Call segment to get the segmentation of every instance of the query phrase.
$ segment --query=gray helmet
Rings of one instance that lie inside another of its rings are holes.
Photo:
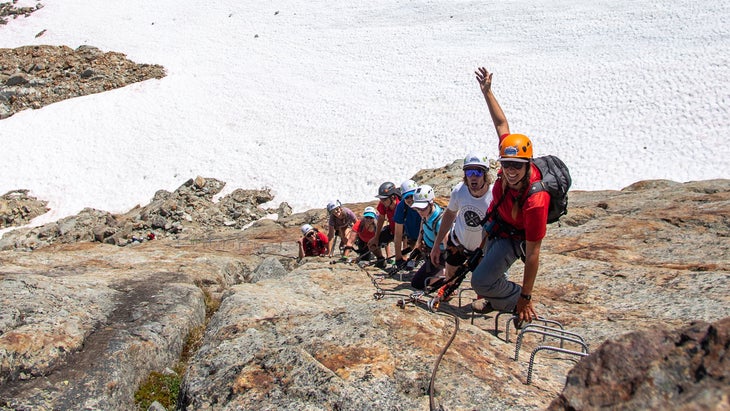
[[[393,194],[400,195],[400,194],[394,183],[390,182],[386,182],[381,184],[378,190],[378,195],[375,197],[383,199],[388,198]]]
[[[332,213],[333,210],[341,206],[341,202],[338,200],[334,200],[336,201],[331,201],[328,203],[326,208],[328,213]]]

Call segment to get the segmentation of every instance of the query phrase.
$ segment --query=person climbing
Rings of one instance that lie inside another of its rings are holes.
[[[328,247],[329,249],[328,254],[331,258],[334,253],[334,248],[336,241],[336,237],[340,237],[340,250],[344,258],[348,257],[353,245],[348,242],[352,226],[356,223],[357,217],[353,211],[348,208],[343,206],[339,200],[335,200],[328,203],[326,207],[329,215],[328,226],[328,232],[327,236],[329,242]]]
[[[420,214],[411,208],[413,201],[413,195],[419,186],[412,180],[407,180],[402,183],[400,188],[401,196],[401,200],[395,208],[394,217],[395,226],[394,235],[395,263],[399,268],[403,268],[406,263],[404,256],[414,249],[420,230],[422,220]]]
[[[532,183],[542,178],[540,171],[533,163],[533,144],[527,136],[520,134],[511,134],[508,122],[492,91],[492,74],[481,66],[475,73],[499,139],[499,160],[501,167],[493,189],[493,198],[487,213],[487,221],[485,225],[490,241],[484,256],[472,275],[472,286],[478,295],[484,296],[491,309],[515,312],[520,321],[531,321],[537,318],[533,297],[534,288],[539,266],[541,243],[546,233],[547,219],[550,196],[545,190],[529,195],[528,190]],[[507,271],[519,257],[525,262],[521,286],[507,279]]]
[[[426,286],[436,281],[443,272],[443,252],[445,247],[443,242],[439,243],[435,242],[437,234],[440,231],[443,212],[442,208],[434,202],[435,196],[433,188],[428,185],[422,185],[415,192],[413,196],[414,200],[411,207],[417,211],[422,219],[421,230],[415,246],[422,250],[424,256],[430,255],[432,249],[437,249],[441,255],[435,263],[431,259],[427,258],[424,263],[418,270],[411,281],[411,286],[416,289],[422,290],[426,289]]]
[[[362,218],[357,220],[353,226],[349,236],[348,242],[354,245],[355,252],[362,258],[369,260],[366,255],[382,259],[382,249],[375,243],[369,241],[375,237],[377,226],[376,220],[378,216],[375,207],[368,206],[364,209]]]
[[[375,266],[379,268],[385,268],[386,262],[384,258],[391,259],[392,257],[389,245],[394,239],[395,225],[393,221],[396,207],[400,200],[400,194],[393,182],[385,182],[379,186],[377,198],[379,198],[379,202],[377,206],[378,215],[377,224],[377,229],[378,235],[369,241],[381,248],[385,248],[385,258],[382,257],[376,262]],[[386,217],[388,221],[388,225],[384,227]]]
[[[489,174],[489,159],[483,154],[468,153],[464,160],[463,169],[464,174],[463,181],[459,183],[453,188],[448,205],[443,214],[441,225],[435,240],[436,243],[442,243],[446,238],[447,250],[446,254],[445,275],[447,279],[452,278],[458,267],[468,260],[482,245],[484,237],[484,232],[481,223],[486,214],[492,199],[492,180]],[[432,248],[430,258],[433,264],[437,264],[441,256],[441,251]],[[485,300],[481,300],[476,306],[483,304]]]
[[[297,242],[299,246],[299,258],[302,258],[306,256],[326,256],[328,252],[328,240],[326,236],[310,224],[305,224],[301,226],[302,237]]]

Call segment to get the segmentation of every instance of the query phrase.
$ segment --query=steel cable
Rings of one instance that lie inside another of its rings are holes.
[[[458,332],[459,328],[459,319],[457,315],[453,313],[449,313],[454,319],[455,326],[452,334],[450,338],[438,356],[433,369],[429,386],[429,397],[430,411],[442,411],[443,409],[437,402],[434,396],[434,389],[436,373],[439,365],[443,357],[452,343],[456,336]]]

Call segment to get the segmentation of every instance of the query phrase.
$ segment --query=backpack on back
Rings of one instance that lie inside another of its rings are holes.
[[[540,157],[533,159],[535,165],[540,171],[542,175],[542,180],[536,182],[531,185],[528,196],[541,191],[547,191],[550,196],[550,203],[548,213],[547,223],[552,223],[558,221],[561,216],[567,214],[568,198],[567,194],[572,182],[572,180],[568,169],[564,162],[557,157],[552,155]]]

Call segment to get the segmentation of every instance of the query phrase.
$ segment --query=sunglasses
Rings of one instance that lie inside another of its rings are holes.
[[[522,162],[512,161],[500,161],[502,169],[514,169],[519,170],[523,168],[523,167],[526,163]]]
[[[367,220],[374,220],[374,218],[369,216],[363,217]]]
[[[484,171],[480,169],[466,169],[464,172],[465,176],[468,177],[481,177],[484,175]]]
[[[316,234],[313,232],[309,232],[306,236],[307,238],[312,237]]]

